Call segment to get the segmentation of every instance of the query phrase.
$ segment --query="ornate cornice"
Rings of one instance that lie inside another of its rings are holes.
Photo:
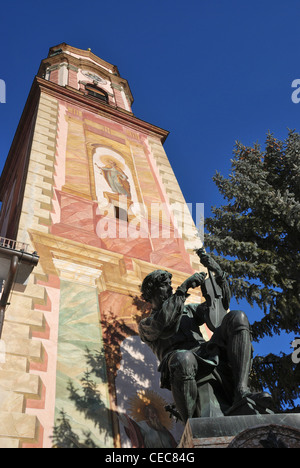
[[[34,229],[28,229],[33,246],[40,253],[40,264],[45,274],[51,275],[59,275],[60,270],[66,272],[70,275],[73,273],[83,276],[89,276],[92,280],[100,292],[106,290],[119,293],[126,295],[140,295],[140,285],[145,276],[156,269],[165,269],[162,265],[158,265],[141,260],[137,258],[132,258],[133,266],[133,270],[127,271],[124,255],[105,249],[88,245],[72,240],[55,235],[38,231]],[[176,288],[188,278],[189,274],[175,269],[167,268],[173,277],[173,286]],[[191,296],[194,302],[200,302],[201,292],[193,292]],[[81,271],[78,271],[71,265],[79,265]]]
[[[74,105],[76,105],[88,111],[101,115],[121,124],[129,127],[136,131],[140,131],[157,138],[164,144],[169,132],[159,127],[153,125],[136,117],[131,113],[120,108],[109,105],[84,94],[70,87],[64,87],[50,81],[44,79],[37,76],[34,83],[37,89],[58,99],[62,99]]]

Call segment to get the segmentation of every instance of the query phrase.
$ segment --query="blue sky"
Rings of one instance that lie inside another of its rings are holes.
[[[105,60],[118,66],[121,75],[128,80],[135,100],[132,110],[137,117],[170,131],[165,148],[188,204],[205,203],[205,216],[210,215],[210,207],[224,203],[212,179],[216,170],[227,176],[230,171],[230,159],[235,141],[239,140],[247,146],[258,140],[263,146],[268,129],[278,138],[285,139],[289,127],[300,131],[300,105],[292,102],[292,81],[300,78],[300,2],[296,0],[226,0],[125,0],[80,2],[76,0],[47,2],[18,0],[1,4],[0,35],[1,58],[0,77],[6,84],[6,103],[0,104],[0,172],[5,161],[32,82],[41,60],[47,56],[49,48],[62,42],[84,49],[91,48],[94,53]],[[264,352],[283,350],[290,353],[290,338],[278,339],[266,340],[260,345]],[[251,321],[259,316],[247,306],[243,306]]]

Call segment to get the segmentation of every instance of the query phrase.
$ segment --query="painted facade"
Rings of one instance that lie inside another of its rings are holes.
[[[117,68],[88,52],[61,43],[50,50],[47,58],[43,60],[34,81],[1,178],[0,198],[3,202],[0,217],[0,235],[28,243],[40,256],[39,265],[35,268],[26,287],[15,289],[6,312],[3,336],[6,348],[5,362],[0,362],[0,447],[47,448],[64,443],[61,429],[67,420],[74,441],[87,439],[98,447],[139,447],[147,445],[158,447],[177,443],[183,431],[183,425],[171,421],[163,407],[172,402],[170,392],[159,389],[159,377],[156,360],[137,335],[137,323],[147,311],[144,303],[139,299],[141,282],[148,273],[158,267],[172,271],[175,287],[195,271],[201,271],[198,259],[192,252],[199,244],[196,229],[163,147],[168,132],[137,118],[132,112],[132,95],[127,81],[121,77]],[[196,293],[188,299],[199,302],[202,298]]]

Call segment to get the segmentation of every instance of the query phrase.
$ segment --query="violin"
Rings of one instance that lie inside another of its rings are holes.
[[[207,316],[206,323],[209,329],[214,332],[216,328],[220,325],[227,311],[224,307],[223,302],[223,295],[222,288],[218,284],[215,278],[214,272],[210,270],[207,265],[208,272],[208,276],[201,287],[202,293],[205,299],[208,306],[208,312]],[[195,250],[201,261],[203,255],[206,255],[205,249],[203,248]]]

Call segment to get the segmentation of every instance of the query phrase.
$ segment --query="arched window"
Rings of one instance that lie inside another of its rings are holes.
[[[100,88],[95,85],[91,84],[87,84],[85,87],[86,90],[89,96],[93,96],[102,101],[108,103],[108,95],[104,90]]]

